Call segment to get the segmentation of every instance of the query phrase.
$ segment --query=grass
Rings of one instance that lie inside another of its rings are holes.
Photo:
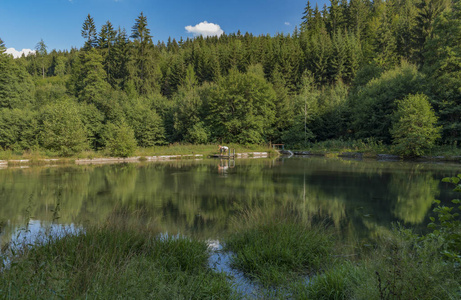
[[[79,299],[83,298],[100,299],[131,298],[138,299],[150,298],[159,299],[227,299],[235,297],[225,275],[214,271],[207,266],[208,250],[206,242],[185,237],[160,235],[154,230],[146,228],[136,228],[108,223],[98,227],[91,227],[78,234],[69,233],[58,239],[45,236],[40,244],[21,248],[13,258],[9,266],[3,267],[0,273],[0,299]]]
[[[243,217],[234,219],[238,224],[235,231],[226,238],[224,251],[232,251],[231,265],[261,286],[246,297],[265,299],[461,299],[461,269],[459,263],[448,260],[441,253],[445,241],[439,236],[424,239],[407,229],[397,227],[390,231],[384,231],[371,242],[372,247],[358,244],[351,247],[342,244],[340,238],[322,223],[315,225],[292,216],[287,210],[266,216],[261,210],[244,211]],[[98,226],[89,226],[78,233],[67,233],[58,238],[45,235],[39,243],[10,249],[14,255],[7,266],[0,266],[0,299],[7,299],[82,299],[143,298],[166,299],[233,299],[245,297],[236,293],[226,274],[217,272],[208,266],[209,250],[204,241],[187,237],[162,235],[155,228],[143,221],[142,211],[138,217],[126,222],[125,214],[115,212],[107,222]]]
[[[102,158],[110,156],[103,150],[99,151],[88,150],[80,152],[68,157],[62,157],[57,153],[41,149],[36,150],[17,151],[9,150],[0,151],[0,160],[23,160],[28,159],[30,162],[26,164],[35,164],[40,165],[44,159],[59,158],[59,163],[71,163],[77,159],[87,159]],[[219,153],[217,144],[196,145],[175,143],[167,146],[156,146],[148,148],[138,148],[132,156],[146,157],[147,156],[170,155],[190,155],[201,154],[205,157],[209,155]],[[225,144],[231,149],[235,149],[236,153],[249,152],[268,152],[270,156],[276,156],[279,154],[276,151],[264,145],[250,145],[246,146],[237,144]]]
[[[157,146],[149,148],[139,148],[136,152],[135,156],[142,156],[165,155],[181,155],[202,154],[206,156],[213,154],[219,153],[218,149],[217,144],[195,145],[191,144],[184,144],[177,143],[166,146]],[[236,153],[249,152],[269,152],[272,154],[276,154],[276,151],[271,149],[264,145],[250,145],[246,146],[237,144],[225,144],[231,149],[235,149]]]
[[[225,250],[233,252],[232,266],[242,271],[249,277],[266,286],[284,284],[289,280],[299,276],[311,275],[317,272],[330,260],[333,247],[332,235],[325,230],[324,225],[312,226],[304,222],[281,217],[277,218],[264,219],[258,224],[256,218],[249,213],[244,223],[249,227],[244,227],[232,234],[226,239]]]
[[[329,140],[311,144],[307,149],[308,150],[315,154],[336,152],[340,153],[345,152],[355,152],[364,153],[365,156],[370,157],[376,156],[377,154],[384,153],[393,153],[393,146],[386,145],[381,142],[371,138],[364,140]]]
[[[411,230],[398,227],[382,233],[370,245],[345,245],[341,238],[321,224],[314,225],[283,213],[277,216],[266,216],[257,211],[243,213],[236,231],[226,238],[225,250],[232,252],[231,265],[240,270],[249,278],[264,287],[258,291],[262,298],[291,299],[459,299],[461,295],[461,269],[459,264],[447,261],[442,254],[444,239],[426,238],[413,234]]]

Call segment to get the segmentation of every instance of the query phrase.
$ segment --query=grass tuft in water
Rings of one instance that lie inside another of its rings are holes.
[[[332,235],[326,230],[324,225],[313,226],[299,221],[288,219],[276,219],[268,220],[256,225],[254,218],[250,223],[250,227],[242,229],[226,238],[225,250],[233,251],[232,266],[242,271],[251,278],[256,280],[265,286],[283,284],[300,275],[313,274],[321,269],[330,259],[330,255],[333,249],[333,242]]]
[[[39,298],[49,299],[60,298],[72,299],[79,298],[104,299],[126,298],[183,299],[206,299],[215,298],[226,299],[234,297],[231,288],[224,274],[215,272],[208,267],[208,249],[205,241],[193,240],[186,237],[161,235],[150,229],[134,228],[112,224],[107,224],[99,227],[91,227],[77,234],[67,234],[58,239],[50,237],[41,239],[41,243],[28,247],[16,252],[9,265],[0,274],[0,293],[2,298],[26,299]]]

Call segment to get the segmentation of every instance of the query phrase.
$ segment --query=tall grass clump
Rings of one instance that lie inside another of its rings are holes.
[[[91,226],[77,234],[67,234],[60,238],[44,238],[40,244],[32,245],[15,252],[11,260],[0,272],[0,298],[25,299],[55,299],[59,298],[74,299],[84,298],[99,299],[131,298],[138,299],[150,298],[157,299],[207,299],[216,298],[227,299],[233,297],[231,288],[224,274],[217,273],[208,267],[208,250],[206,242],[178,236],[159,235],[155,230],[108,224],[101,226]]]
[[[291,284],[291,294],[293,299],[354,299],[355,289],[357,285],[363,278],[364,274],[357,265],[347,259],[343,263],[335,265],[314,277],[311,278],[308,283],[301,281]]]
[[[304,222],[289,218],[260,218],[260,223],[249,213],[243,222],[249,226],[241,228],[226,239],[225,249],[233,253],[231,261],[232,266],[242,271],[249,277],[266,286],[286,283],[291,279],[299,276],[313,274],[318,271],[329,261],[333,246],[333,239],[323,225],[313,226]]]

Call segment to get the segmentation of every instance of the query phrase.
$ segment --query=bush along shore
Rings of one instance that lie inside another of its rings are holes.
[[[459,215],[460,200],[452,200],[454,206],[437,205],[431,218],[430,231],[424,235],[419,235],[396,224],[392,231],[384,231],[367,243],[343,241],[339,233],[325,223],[299,219],[286,209],[269,216],[258,210],[245,211],[233,221],[233,232],[222,238],[224,247],[221,251],[229,254],[231,267],[241,272],[251,283],[251,288],[240,292],[228,274],[218,271],[209,261],[212,250],[205,241],[191,237],[162,234],[145,224],[122,221],[114,218],[99,226],[88,226],[76,232],[65,234],[60,237],[44,236],[37,243],[3,246],[0,278],[0,299],[56,298],[75,299],[83,298],[102,299],[116,298],[195,299],[371,299],[459,299],[461,295],[461,223]],[[461,192],[461,176],[443,179],[456,185],[455,190]]]

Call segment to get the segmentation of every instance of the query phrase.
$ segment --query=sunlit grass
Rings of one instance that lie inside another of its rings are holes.
[[[129,298],[136,299],[152,298],[157,299],[227,299],[235,297],[224,274],[217,273],[208,267],[208,245],[203,241],[181,236],[161,235],[152,227],[110,223],[99,226],[92,226],[77,233],[69,233],[58,239],[44,236],[39,244],[22,247],[12,251],[15,255],[9,264],[0,271],[0,298],[21,299],[55,299],[59,298],[72,299],[84,298],[99,299]]]

